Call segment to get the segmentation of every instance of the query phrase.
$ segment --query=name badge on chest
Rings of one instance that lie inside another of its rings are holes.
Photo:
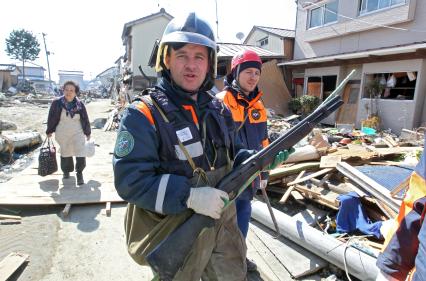
[[[178,138],[182,143],[186,141],[191,140],[193,137],[189,128],[190,127],[186,127],[186,128],[176,131],[176,134]]]

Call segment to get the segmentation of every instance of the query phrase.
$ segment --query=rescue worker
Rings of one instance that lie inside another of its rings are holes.
[[[226,76],[224,81],[225,89],[215,96],[222,100],[230,109],[237,128],[238,136],[247,149],[258,151],[269,145],[267,126],[267,111],[261,99],[263,94],[258,88],[258,83],[260,79],[261,73],[262,62],[257,53],[251,50],[243,50],[236,54],[231,61],[231,73]],[[252,209],[251,202],[257,189],[267,187],[268,172],[264,171],[251,185],[240,194],[236,201],[237,217],[238,225],[244,237],[247,237]],[[276,158],[274,162],[269,168],[272,169],[287,159],[289,154],[288,151],[282,151]],[[246,259],[248,271],[254,271],[258,268],[253,261]]]
[[[242,146],[236,141],[234,124],[229,111],[221,102],[207,92],[212,88],[216,72],[217,48],[213,32],[208,23],[193,13],[181,19],[175,18],[167,25],[159,45],[156,62],[156,70],[161,73],[161,78],[155,88],[146,90],[143,96],[128,107],[123,116],[118,133],[113,158],[115,186],[120,196],[129,203],[127,209],[125,220],[125,229],[128,252],[135,261],[142,265],[148,265],[145,259],[146,255],[173,230],[194,212],[216,219],[214,227],[207,229],[200,234],[185,262],[173,279],[178,280],[246,280],[246,244],[237,226],[235,203],[230,203],[224,210],[224,200],[228,199],[227,193],[212,187],[232,169],[232,160]],[[248,152],[241,149],[240,158]]]
[[[385,234],[385,246],[383,252],[378,256],[377,265],[380,271],[376,280],[381,281],[426,280],[426,223],[424,223],[426,212],[426,156],[423,152],[421,159],[410,177],[409,185],[397,217],[387,234]]]

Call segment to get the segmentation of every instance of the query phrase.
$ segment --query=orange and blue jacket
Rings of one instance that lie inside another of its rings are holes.
[[[426,212],[426,157],[424,152],[421,158],[410,178],[409,186],[400,208],[398,216],[395,218],[396,222],[386,236],[384,249],[377,259],[377,265],[380,270],[398,280],[405,280],[410,273],[409,281],[414,276],[414,280],[426,280],[426,245],[426,230],[421,231],[422,225],[425,230],[423,223]]]
[[[246,149],[254,150],[258,151],[269,145],[269,142],[267,130],[267,111],[261,99],[262,93],[261,91],[256,90],[247,96],[245,94],[238,92],[233,87],[226,87],[225,90],[217,94],[216,97],[224,102],[224,103],[230,110],[237,129],[237,136]],[[255,180],[252,184],[254,188],[247,188],[239,198],[241,199],[245,198],[252,199],[260,180]],[[266,177],[266,173],[262,173],[261,177]]]

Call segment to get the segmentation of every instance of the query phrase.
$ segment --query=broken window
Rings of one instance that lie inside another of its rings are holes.
[[[327,76],[314,76],[308,77],[307,84],[307,90],[306,94],[309,95],[316,96],[322,100],[326,99],[332,92],[335,89],[337,80],[337,75],[331,75]]]
[[[410,72],[404,72],[382,73],[365,74],[363,97],[364,98],[391,99],[396,100],[413,100],[416,87],[417,77],[417,71]]]

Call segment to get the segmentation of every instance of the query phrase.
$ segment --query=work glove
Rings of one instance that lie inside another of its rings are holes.
[[[295,151],[293,147],[292,147],[287,150],[283,150],[278,153],[275,157],[274,161],[267,167],[267,170],[272,170],[274,169],[288,159],[289,155]]]
[[[195,212],[203,215],[212,217],[214,219],[219,219],[221,215],[222,209],[225,205],[229,198],[227,193],[223,191],[209,186],[204,186],[206,187],[191,188],[189,197],[187,201],[187,206],[195,211]]]

